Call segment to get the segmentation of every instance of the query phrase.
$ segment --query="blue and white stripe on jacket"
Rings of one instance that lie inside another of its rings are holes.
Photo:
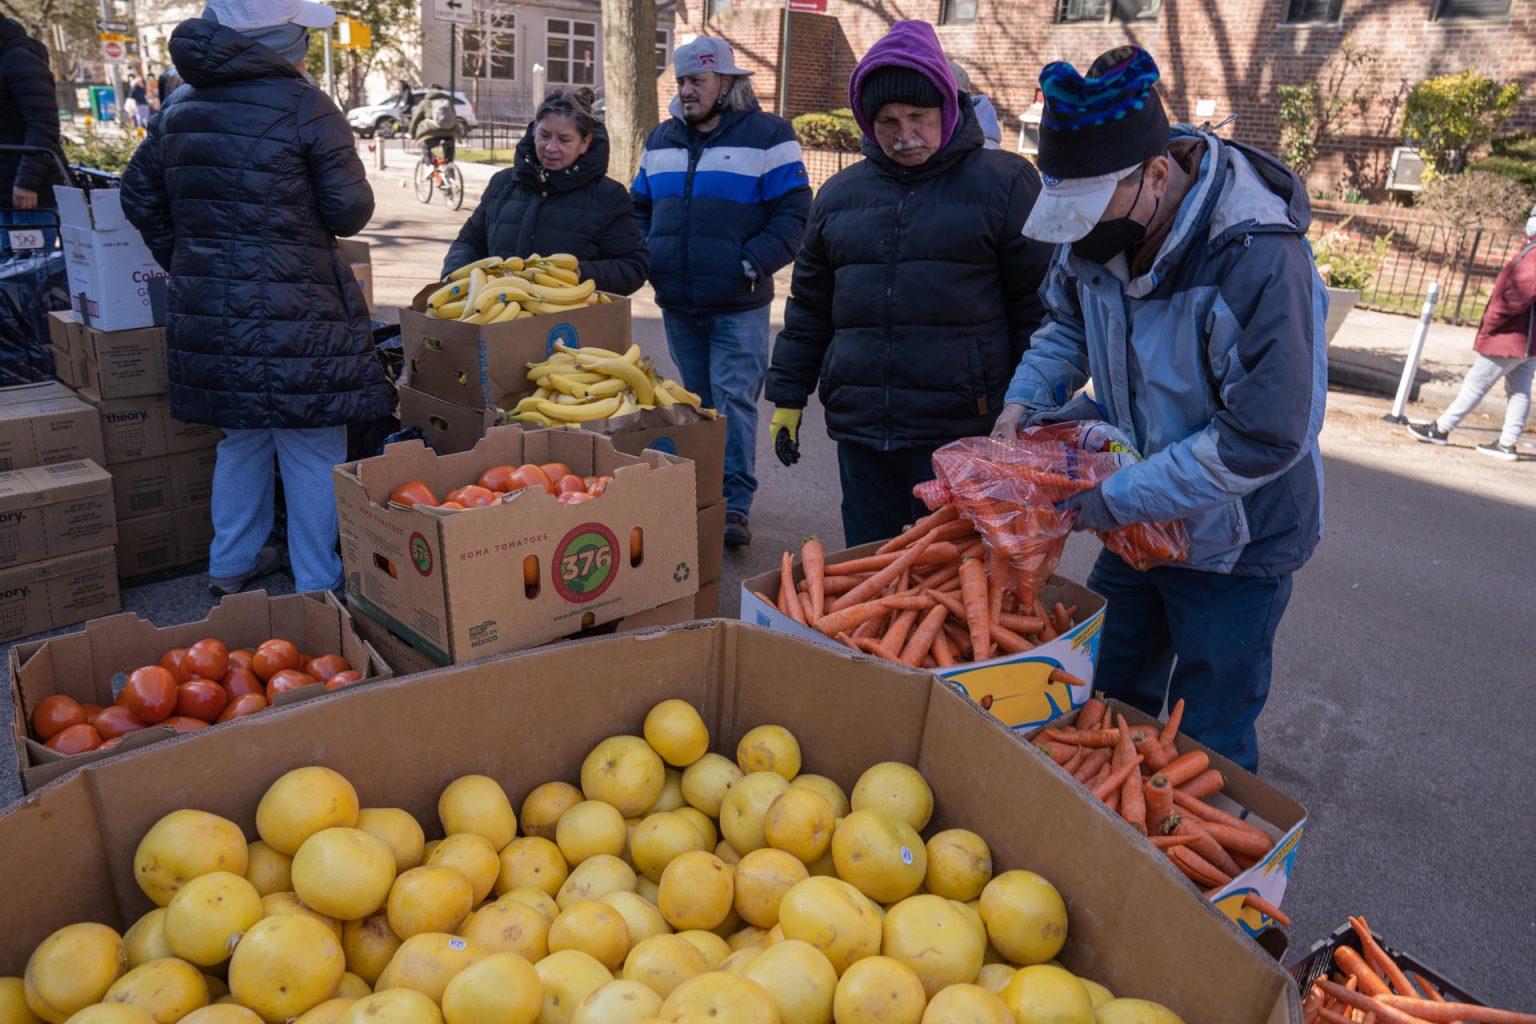
[[[693,131],[677,116],[661,125],[650,134],[630,196],[651,255],[651,280],[662,308],[691,313],[732,312],[760,307],[773,299],[772,275],[792,260],[799,246],[810,207],[810,190],[800,148],[788,121],[759,111],[728,111],[708,136]],[[755,280],[744,272],[743,260],[757,272]]]

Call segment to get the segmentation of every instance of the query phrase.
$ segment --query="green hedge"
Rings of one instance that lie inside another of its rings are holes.
[[[1536,187],[1536,137],[1523,135],[1500,138],[1493,141],[1491,154],[1473,162],[1467,169],[1487,172],[1516,180],[1528,186]]]
[[[849,108],[842,108],[834,111],[803,114],[793,119],[793,126],[800,144],[807,148],[838,150],[848,152],[859,152],[863,139],[863,135]]]

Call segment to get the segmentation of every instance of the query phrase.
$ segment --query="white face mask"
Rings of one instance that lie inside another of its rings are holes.
[[[1536,235],[1536,215],[1528,218],[1525,224],[1525,232],[1528,237],[1531,236]]]

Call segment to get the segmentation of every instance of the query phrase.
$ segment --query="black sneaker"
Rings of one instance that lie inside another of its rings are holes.
[[[1512,445],[1506,445],[1496,442],[1491,442],[1476,446],[1476,451],[1504,461],[1512,462],[1518,461],[1519,457],[1516,447]]]
[[[1448,432],[1439,429],[1437,421],[1432,421],[1417,423],[1410,422],[1407,426],[1408,432],[1419,441],[1443,446],[1447,444]]]
[[[210,578],[210,590],[213,596],[220,598],[241,592],[251,581],[271,573],[276,570],[281,560],[279,551],[271,545],[262,547],[259,553],[257,565],[247,572],[239,576],[227,578]]]
[[[750,545],[752,537],[748,515],[740,512],[728,511],[726,515],[726,522],[724,534],[724,544],[729,547],[740,547]]]

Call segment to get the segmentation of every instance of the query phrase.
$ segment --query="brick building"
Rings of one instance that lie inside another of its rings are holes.
[[[827,0],[827,14],[790,14],[791,52],[787,114],[847,106],[847,81],[859,57],[896,19],[915,18],[932,21],[951,56],[969,69],[976,89],[990,96],[1004,120],[1005,146],[1016,147],[1035,101],[1038,69],[1052,60],[1066,59],[1083,68],[1101,51],[1130,41],[1153,52],[1163,70],[1162,93],[1174,119],[1217,122],[1237,114],[1228,134],[1272,149],[1279,139],[1277,86],[1304,83],[1324,73],[1346,39],[1378,56],[1374,80],[1379,99],[1366,119],[1350,115],[1342,127],[1344,142],[1322,151],[1311,184],[1326,189],[1344,180],[1348,168],[1382,179],[1396,139],[1396,124],[1387,125],[1392,97],[1414,82],[1440,74],[1471,69],[1498,80],[1515,80],[1525,85],[1525,97],[1508,127],[1512,130],[1536,130],[1536,0]],[[758,72],[753,81],[766,109],[778,111],[780,50],[785,23],[784,0],[677,0],[675,34],[679,43],[701,33],[730,39],[743,65]],[[672,84],[663,78],[663,109]]]

